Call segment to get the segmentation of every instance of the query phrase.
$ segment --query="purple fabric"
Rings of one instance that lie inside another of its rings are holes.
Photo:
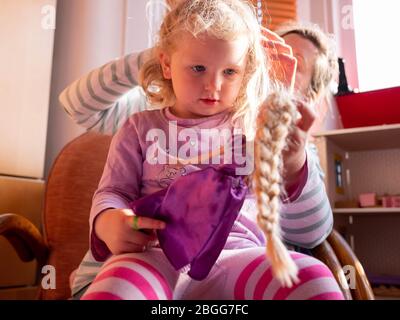
[[[236,176],[234,166],[220,166],[218,167],[208,167],[202,170],[193,172],[174,180],[167,188],[132,202],[131,207],[137,215],[160,219],[166,222],[166,228],[157,232],[160,245],[171,264],[178,270],[190,264],[189,276],[196,280],[202,280],[207,276],[223,248],[233,225],[244,202],[248,189],[242,176]]]

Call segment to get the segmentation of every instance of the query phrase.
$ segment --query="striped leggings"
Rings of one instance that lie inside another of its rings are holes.
[[[265,247],[251,247],[253,248],[223,250],[219,258],[207,278],[201,281],[193,280],[186,275],[178,272],[172,267],[161,250],[157,248],[153,248],[143,253],[132,253],[113,256],[104,264],[91,285],[81,298],[85,300],[101,299],[114,300],[138,300],[142,299],[153,300],[164,299],[203,300],[283,300],[287,299],[304,300],[331,300],[344,299],[341,291],[331,272],[324,264],[312,257],[294,252],[290,253],[299,269],[299,283],[291,288],[283,288],[276,279],[272,277],[270,265],[265,255]]]

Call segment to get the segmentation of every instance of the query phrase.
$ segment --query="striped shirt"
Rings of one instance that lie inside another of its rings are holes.
[[[150,108],[143,90],[138,84],[138,71],[141,64],[142,57],[149,53],[146,51],[142,53],[133,53],[112,61],[90,72],[86,75],[77,80],[63,90],[59,97],[59,102],[74,122],[88,130],[94,131],[105,134],[114,134],[125,122],[132,114],[145,110]]]

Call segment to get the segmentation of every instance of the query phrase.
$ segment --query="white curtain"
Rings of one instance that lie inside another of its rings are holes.
[[[153,47],[158,39],[157,35],[163,19],[168,9],[168,5],[166,4],[164,0],[148,0],[146,7],[146,17],[148,24],[148,47]]]

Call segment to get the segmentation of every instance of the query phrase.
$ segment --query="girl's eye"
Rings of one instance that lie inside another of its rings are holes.
[[[236,74],[236,71],[233,69],[227,69],[223,72],[227,75],[232,75]]]
[[[192,69],[194,72],[201,72],[205,71],[205,67],[200,65],[195,65],[197,66],[193,66]]]

